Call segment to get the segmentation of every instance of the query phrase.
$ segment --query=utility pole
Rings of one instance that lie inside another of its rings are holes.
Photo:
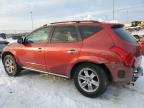
[[[33,24],[34,26],[33,21],[33,14],[31,10],[30,14],[31,18],[32,29],[33,31]]]
[[[113,0],[113,22],[115,19],[115,0]]]
[[[127,9],[126,14],[127,24],[129,21],[129,14]]]

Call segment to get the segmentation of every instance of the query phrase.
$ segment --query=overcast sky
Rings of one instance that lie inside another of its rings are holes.
[[[33,13],[34,24],[34,28],[47,23],[55,21],[72,20],[81,20],[88,15],[92,16],[93,19],[97,20],[101,19],[107,21],[113,20],[112,19],[112,1],[114,0],[0,0],[0,30],[30,30],[31,28],[31,24],[30,11],[34,12]],[[133,20],[144,20],[144,0],[115,0],[115,19],[122,23],[125,23],[129,22]]]

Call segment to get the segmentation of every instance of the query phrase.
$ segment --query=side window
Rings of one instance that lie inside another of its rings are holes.
[[[49,37],[50,37],[49,34],[50,34],[51,28],[44,28],[39,30],[38,30],[34,32],[27,37],[27,42],[30,43],[43,43],[47,42]]]
[[[95,34],[96,33],[102,30],[102,28],[101,27],[91,26],[79,26],[79,29],[82,36],[82,39],[84,39]]]
[[[130,34],[128,31],[122,28],[114,28],[113,30],[117,35],[118,36],[122,39],[128,42],[133,43],[134,42],[135,43],[136,42],[135,38],[131,35]]]
[[[63,27],[56,27],[54,33],[52,37],[51,42],[56,43],[74,42],[78,41],[78,37],[76,29],[74,26],[65,26]]]

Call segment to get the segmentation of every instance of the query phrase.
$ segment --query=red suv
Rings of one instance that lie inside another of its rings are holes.
[[[68,78],[73,79],[76,87],[83,95],[93,98],[98,96],[102,94],[108,88],[109,82],[124,83],[124,84],[133,83],[137,80],[138,77],[142,75],[142,69],[140,65],[142,57],[141,56],[140,49],[136,41],[127,31],[123,29],[123,25],[119,24],[115,24],[103,23],[95,21],[69,21],[63,22],[52,23],[49,25],[45,25],[35,30],[29,34],[25,37],[18,40],[18,43],[12,44],[7,46],[4,50],[2,54],[2,58],[5,70],[9,76],[15,76],[19,74],[22,69],[27,69],[56,75]]]

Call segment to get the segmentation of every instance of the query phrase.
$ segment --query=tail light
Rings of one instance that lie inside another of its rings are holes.
[[[141,47],[139,47],[135,53],[136,58],[137,57],[141,55],[142,51],[141,52]]]
[[[125,51],[122,49],[118,47],[112,47],[112,49],[111,50],[120,56],[122,60],[125,64],[125,65],[129,66],[133,65],[134,61],[134,57],[130,54],[129,54]]]
[[[141,55],[144,51],[144,46],[143,42],[139,42],[139,48],[137,49],[139,49],[136,54],[137,56]]]

